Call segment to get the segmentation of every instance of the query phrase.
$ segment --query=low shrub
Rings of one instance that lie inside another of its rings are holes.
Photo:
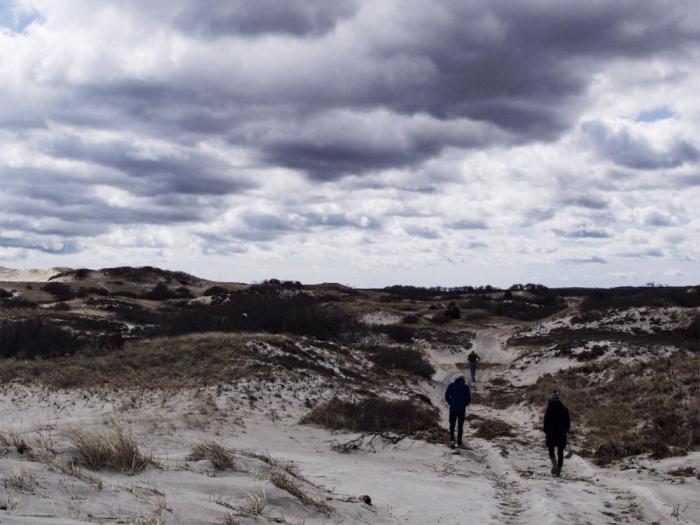
[[[448,323],[452,320],[450,318],[441,313],[435,313],[431,318],[431,322],[434,324],[439,325],[443,325]]]
[[[335,430],[343,430],[357,432],[395,432],[409,435],[423,431],[428,431],[438,426],[439,414],[435,408],[414,400],[391,400],[377,397],[353,401],[345,401],[335,398],[328,402],[317,406],[302,419],[303,423],[317,424]]]
[[[160,301],[162,300],[177,299],[183,297],[178,293],[170,289],[165,283],[159,283],[150,290],[142,294],[141,297],[145,299]]]
[[[0,288],[0,299],[12,298],[13,297],[13,293],[2,288]]]
[[[25,308],[28,309],[34,309],[38,308],[38,303],[30,300],[25,299],[21,297],[13,297],[6,299],[0,299],[0,307],[4,308],[21,309]]]
[[[451,302],[452,303],[449,303],[447,308],[444,312],[445,317],[449,318],[450,319],[459,319],[461,318],[461,314],[459,309],[455,303]]]
[[[403,370],[417,375],[425,379],[430,379],[435,372],[434,368],[422,352],[412,349],[397,348],[382,346],[378,346],[370,349],[371,360],[380,368],[391,370]]]
[[[390,324],[392,325],[379,325],[373,327],[373,331],[386,334],[389,338],[398,343],[410,343],[413,339],[413,331],[409,327],[400,325]]]
[[[42,286],[41,290],[50,294],[54,296],[57,300],[61,301],[68,300],[75,298],[76,294],[72,290],[70,286],[64,283],[60,282],[49,282]]]
[[[474,416],[470,416],[470,424],[476,428],[475,437],[490,440],[500,437],[511,437],[515,435],[515,429],[511,424],[499,419],[490,419]]]
[[[209,287],[203,293],[204,296],[212,296],[225,295],[229,293],[229,291],[225,288],[217,285]]]

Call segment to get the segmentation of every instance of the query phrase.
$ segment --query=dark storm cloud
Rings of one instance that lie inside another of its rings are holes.
[[[266,168],[286,168],[307,175],[312,184],[364,179],[369,187],[440,193],[447,182],[437,178],[412,179],[425,166],[466,150],[487,150],[556,139],[567,132],[585,107],[587,91],[596,75],[614,61],[676,57],[699,42],[698,3],[690,0],[608,2],[472,0],[417,1],[361,0],[183,0],[119,1],[113,10],[115,34],[89,32],[99,7],[77,0],[68,7],[79,38],[46,38],[60,47],[53,58],[41,41],[25,52],[17,77],[26,84],[26,99],[1,85],[0,129],[42,157],[39,167],[1,171],[0,214],[9,215],[18,230],[37,235],[74,237],[101,234],[117,225],[148,224],[164,225],[208,221],[229,195],[240,195],[265,185]],[[297,208],[280,204],[275,213],[245,212],[231,235],[244,240],[270,240],[287,233],[339,228],[381,229],[383,220],[346,213],[322,214],[305,210],[302,202]],[[610,130],[599,122],[583,126],[599,154],[622,166],[639,169],[675,167],[700,160],[697,146],[680,140],[663,151],[623,131]],[[607,210],[608,201],[597,195],[567,193],[556,202],[523,212],[522,225],[527,226],[553,218],[560,206]],[[48,36],[66,30],[57,11],[45,6],[36,16]],[[118,207],[97,190],[98,185],[129,193],[128,203]],[[417,224],[406,229],[410,235],[436,239],[440,232]],[[452,222],[452,229],[482,229],[488,226],[480,220]],[[223,159],[221,150],[245,157],[246,167]],[[673,179],[680,188],[696,185],[694,174]],[[99,60],[82,56],[71,44],[94,51]],[[402,170],[380,184],[381,171]],[[142,144],[158,143],[156,154]]]
[[[131,144],[124,141],[101,143],[89,143],[76,137],[71,136],[58,139],[51,145],[49,152],[56,158],[84,161],[116,170],[130,179],[128,185],[131,191],[143,195],[184,194],[219,195],[233,193],[252,188],[256,185],[246,178],[235,174],[228,164],[213,157],[198,153],[176,154],[154,158],[146,156]]]
[[[307,233],[316,229],[348,228],[366,230],[378,230],[382,225],[381,219],[375,217],[355,216],[345,213],[330,213],[326,214],[317,212],[304,210],[300,208],[291,213],[285,215],[273,213],[256,211],[248,211],[241,213],[239,217],[243,225],[235,228],[229,232],[232,238],[254,241],[269,241],[291,232]],[[206,240],[210,238],[209,234],[203,234],[199,236]]]
[[[405,227],[404,230],[406,233],[414,237],[418,237],[428,239],[437,239],[441,237],[441,235],[439,231],[433,228],[415,224],[416,225],[410,225]]]
[[[608,202],[600,195],[582,194],[580,195],[570,195],[562,196],[559,200],[559,204],[563,206],[572,206],[596,210],[608,209]]]
[[[486,221],[482,219],[462,219],[449,223],[449,228],[460,230],[471,230],[475,229],[479,230],[488,229],[488,225]]]
[[[628,251],[617,254],[622,257],[631,258],[642,258],[651,257],[656,258],[664,256],[664,252],[659,249],[653,248],[637,251]]]
[[[175,28],[201,35],[286,35],[293,43],[340,26],[358,42],[354,49],[335,45],[328,35],[316,43],[317,48],[294,46],[291,56],[255,55],[262,63],[236,61],[221,69],[208,69],[206,63],[178,70],[168,79],[123,78],[80,87],[86,105],[85,118],[94,119],[104,113],[93,107],[119,108],[129,114],[133,123],[184,141],[188,133],[223,136],[236,145],[251,149],[266,163],[306,172],[316,179],[328,180],[390,168],[414,166],[440,154],[445,147],[470,148],[554,138],[567,129],[581,108],[581,98],[595,73],[609,60],[678,52],[699,38],[692,21],[697,17],[697,5],[690,2],[602,2],[588,3],[584,9],[577,3],[550,0],[515,4],[503,1],[387,2],[385,10],[372,9],[385,3],[364,3],[356,13],[356,2],[315,0],[311,1],[238,0],[203,4],[192,2],[159,3],[159,8],[145,13],[167,19],[168,13],[175,12]],[[402,128],[399,116],[431,115],[436,122],[419,122],[401,137],[388,132],[383,139],[366,135],[373,119],[346,118],[332,113],[339,110],[355,116],[382,110],[389,127]],[[459,120],[488,123],[502,130],[497,135],[487,127],[462,135],[452,129]],[[318,115],[338,121],[335,130],[318,122]],[[264,67],[265,62],[282,60],[277,68]],[[675,156],[692,154],[692,150],[680,149]],[[75,112],[63,112],[63,119],[75,118]],[[381,25],[372,17],[384,14]],[[135,170],[151,169],[140,164]]]
[[[176,26],[187,32],[193,32],[203,36],[242,35],[249,36],[280,33],[298,36],[319,36],[333,29],[339,20],[352,15],[357,7],[355,0],[263,0],[208,0],[205,6],[200,1],[190,1],[181,9],[175,18]]]
[[[678,167],[688,162],[697,162],[700,158],[700,152],[694,145],[682,140],[676,141],[666,149],[659,149],[654,147],[643,138],[633,136],[625,129],[613,130],[600,122],[587,122],[582,125],[583,132],[592,140],[595,147],[602,156],[611,160],[619,165],[640,170],[652,170],[673,168]]]
[[[689,174],[679,175],[674,178],[673,182],[676,187],[681,189],[688,188],[696,186],[700,186],[700,173]]]
[[[50,254],[70,254],[79,252],[77,243],[70,241],[56,241],[36,240],[24,238],[20,238],[0,236],[0,247],[5,248],[17,248],[31,250],[35,250]]]

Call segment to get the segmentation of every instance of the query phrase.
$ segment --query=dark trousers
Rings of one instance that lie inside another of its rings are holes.
[[[453,412],[451,411],[449,415],[450,433],[450,440],[455,441],[454,437],[455,425],[457,423],[457,443],[461,445],[462,443],[463,429],[465,418],[465,411],[461,412]]]
[[[476,374],[477,364],[475,363],[470,363],[470,372],[472,380],[474,383],[476,380]]]
[[[564,447],[560,446],[549,445],[548,448],[550,458],[553,460],[555,459],[555,447],[557,451],[557,464],[560,469],[563,465],[564,457]]]

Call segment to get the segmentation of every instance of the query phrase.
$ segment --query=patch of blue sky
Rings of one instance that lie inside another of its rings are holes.
[[[20,7],[16,4],[15,0],[0,0],[0,29],[4,28],[16,32],[22,32],[33,22],[39,17],[36,13]]]
[[[643,111],[636,116],[635,121],[638,122],[652,122],[669,119],[674,117],[675,113],[667,106],[663,106]]]

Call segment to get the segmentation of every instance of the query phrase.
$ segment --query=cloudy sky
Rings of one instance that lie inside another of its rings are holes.
[[[533,282],[555,285],[691,284],[700,280],[700,3],[695,0],[429,0],[0,0],[0,265],[15,267],[154,265],[224,280],[251,281],[270,277],[375,286],[399,283],[438,285]]]

